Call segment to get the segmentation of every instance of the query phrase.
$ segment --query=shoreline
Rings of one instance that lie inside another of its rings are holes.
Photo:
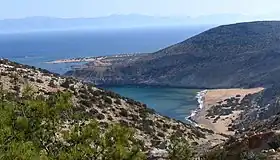
[[[232,131],[228,131],[228,127],[232,122],[233,120],[238,118],[240,113],[243,111],[241,110],[233,110],[232,114],[221,116],[216,120],[214,119],[218,117],[210,117],[210,118],[206,116],[211,108],[216,105],[220,103],[217,102],[222,102],[226,99],[238,96],[239,97],[240,95],[240,100],[242,100],[246,95],[251,94],[257,93],[263,90],[265,88],[255,88],[247,89],[235,88],[233,89],[217,89],[205,90],[198,92],[197,96],[196,96],[198,100],[198,108],[192,112],[192,114],[185,119],[188,121],[190,121],[197,126],[204,128],[210,129],[217,133],[221,133],[229,135],[233,135],[235,133]]]
[[[109,58],[123,58],[132,57],[141,56],[140,53],[118,53],[120,54],[109,55],[97,56],[79,57],[73,58],[59,59],[51,61],[46,62],[44,62],[48,64],[52,64],[69,63],[74,63],[89,62],[93,62],[105,60]]]
[[[194,109],[196,110],[191,110],[191,115],[187,116],[185,119],[192,124],[196,126],[199,126],[199,124],[191,118],[194,117],[202,108],[203,110],[204,104],[204,99],[206,94],[208,90],[204,89],[206,90],[204,90],[197,92],[196,97],[198,104],[198,108]]]

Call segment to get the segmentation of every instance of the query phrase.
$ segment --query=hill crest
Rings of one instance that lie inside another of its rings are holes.
[[[260,21],[258,22],[240,23],[229,25],[220,26],[209,30],[188,39],[187,40],[156,52],[142,56],[137,56],[128,62],[124,58],[122,64],[112,59],[103,59],[111,64],[107,67],[99,66],[107,69],[101,70],[94,68],[95,62],[90,63],[83,69],[78,69],[68,72],[67,75],[72,75],[79,78],[106,85],[114,84],[138,84],[155,85],[203,88],[220,88],[243,87],[266,87],[275,83],[275,77],[280,77],[279,66],[277,62],[280,58],[279,54],[280,50],[279,44],[280,40],[280,21]]]

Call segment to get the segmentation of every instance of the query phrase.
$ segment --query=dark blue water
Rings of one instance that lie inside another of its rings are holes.
[[[96,56],[118,54],[118,53],[153,52],[186,39],[206,29],[206,27],[177,27],[175,28],[148,28],[109,30],[82,30],[62,31],[42,32],[6,34],[0,34],[0,57],[8,58],[18,62],[36,66],[42,68],[44,68],[57,73],[65,73],[73,64],[62,64],[54,65],[46,64],[43,62],[54,60],[67,58],[80,57]]]
[[[186,122],[185,117],[186,117],[191,114],[191,111],[196,109],[197,107],[197,99],[195,98],[196,94],[201,90],[194,89],[172,88],[166,88],[144,87],[146,88],[140,87],[123,86],[121,87],[108,87],[105,89],[113,91],[122,95],[142,102],[146,104],[151,108],[155,109],[157,112],[175,119],[180,120]]]
[[[0,57],[8,58],[15,61],[26,64],[50,70],[50,71],[64,74],[73,64],[46,64],[45,62],[59,59],[79,57],[98,56],[122,53],[149,52],[153,52],[181,41],[182,41],[206,29],[205,27],[183,28],[178,27],[176,28],[164,28],[142,29],[110,30],[101,30],[95,31],[91,30],[83,31],[72,31],[40,32],[16,34],[0,34]],[[147,104],[149,107],[153,108],[158,112],[164,115],[184,121],[186,116],[190,114],[190,111],[197,107],[195,96],[198,90],[171,88],[142,88],[122,86],[120,87],[106,88],[121,94]]]

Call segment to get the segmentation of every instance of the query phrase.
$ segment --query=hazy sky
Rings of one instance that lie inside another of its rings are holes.
[[[280,0],[0,0],[0,19],[29,17],[32,16],[41,16],[64,17],[70,18],[71,17],[92,17],[105,16],[113,14],[130,14],[132,13],[159,16],[191,16],[193,17],[201,15],[220,14],[228,13],[232,14],[261,15],[277,15],[280,11]]]

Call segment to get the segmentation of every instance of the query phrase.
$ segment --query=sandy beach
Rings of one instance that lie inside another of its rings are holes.
[[[250,94],[257,93],[263,90],[265,88],[253,88],[251,89],[220,89],[208,90],[205,95],[204,98],[203,103],[203,107],[202,109],[198,111],[196,115],[192,117],[193,120],[197,122],[199,126],[206,128],[212,129],[214,131],[218,133],[221,133],[229,135],[233,135],[234,133],[235,132],[228,131],[228,126],[231,122],[237,118],[242,111],[242,110],[235,111],[231,114],[230,115],[222,116],[214,123],[214,118],[209,118],[206,117],[207,113],[208,110],[219,102],[224,100],[228,98],[235,97],[239,95],[242,100],[246,95]]]
[[[57,60],[46,62],[44,63],[50,64],[54,64],[67,63],[71,63],[86,62],[91,62],[99,60],[96,58],[78,58],[76,59],[63,59]]]

